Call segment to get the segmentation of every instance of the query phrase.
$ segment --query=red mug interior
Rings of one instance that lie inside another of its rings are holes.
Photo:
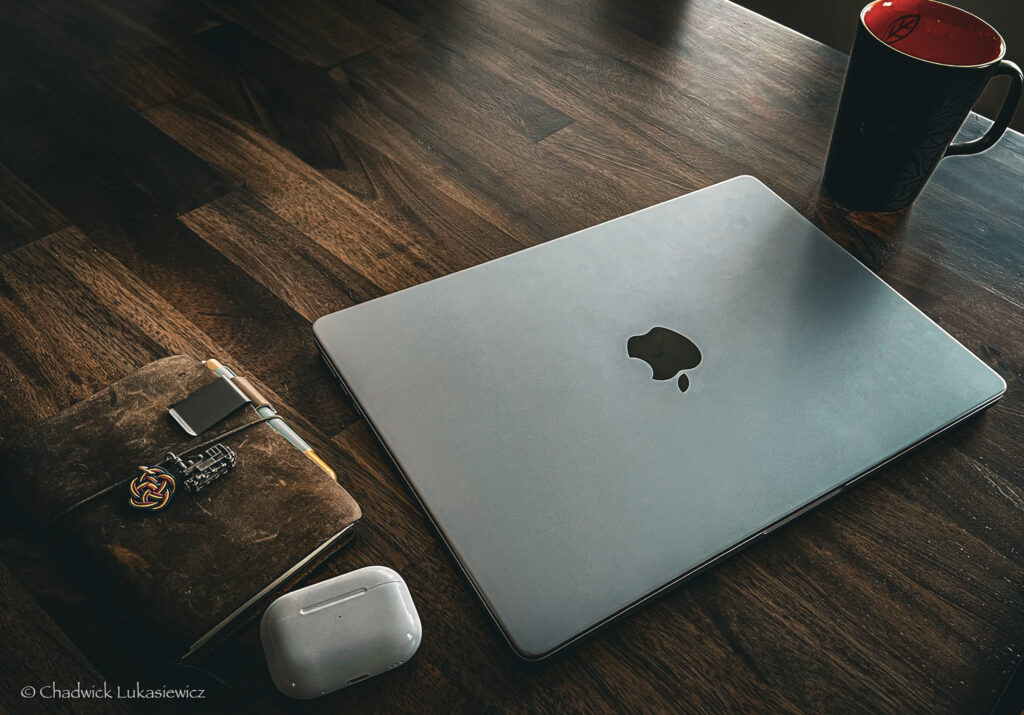
[[[1000,35],[983,20],[961,9],[933,0],[876,0],[862,10],[861,21],[875,38],[903,53],[928,62],[957,66],[974,66],[991,64],[1001,59],[1005,51],[1005,45]]]

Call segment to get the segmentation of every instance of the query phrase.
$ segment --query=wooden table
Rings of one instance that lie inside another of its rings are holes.
[[[414,591],[427,635],[416,659],[395,672],[304,706],[315,711],[448,710],[836,710],[985,711],[1024,647],[1024,260],[1024,136],[1011,133],[985,155],[946,160],[912,211],[896,216],[848,214],[818,189],[846,57],[723,0],[561,0],[304,0],[284,3],[241,0],[51,0],[0,7],[0,435],[66,407],[153,359],[176,353],[219,357],[257,380],[335,466],[366,513],[361,535],[315,579],[377,562],[400,569]],[[1010,386],[997,406],[846,495],[547,664],[517,662],[316,353],[309,323],[323,314],[527,247],[739,174],[756,175],[997,370]],[[8,503],[0,530],[2,561],[109,681],[156,685],[172,676],[130,641],[109,635],[109,613],[80,593],[59,557]],[[204,666],[245,683],[262,676],[258,643],[251,629]],[[206,709],[298,706],[273,692],[212,688]],[[9,687],[0,701],[13,709],[25,705]],[[984,121],[974,116],[965,131],[978,133]]]

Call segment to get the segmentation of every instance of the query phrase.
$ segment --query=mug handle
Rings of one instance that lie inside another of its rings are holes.
[[[999,64],[992,76],[1007,75],[1010,79],[1010,86],[1007,92],[1002,108],[989,130],[980,138],[966,142],[953,143],[948,148],[944,156],[963,155],[979,153],[989,148],[997,142],[1007,128],[1017,108],[1024,90],[1024,77],[1020,68],[1014,63],[1004,59]]]

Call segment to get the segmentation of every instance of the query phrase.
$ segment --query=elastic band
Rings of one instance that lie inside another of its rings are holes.
[[[134,479],[134,475],[117,482],[79,501],[58,513],[46,525],[47,529],[51,528],[55,523],[80,507],[91,502],[128,483]],[[215,443],[258,424],[274,419],[277,415],[273,415],[255,420],[216,436],[179,454],[178,456],[185,456]]]

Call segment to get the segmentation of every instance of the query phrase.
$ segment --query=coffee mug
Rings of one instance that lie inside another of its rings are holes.
[[[913,203],[943,156],[979,153],[991,147],[1005,131],[1020,100],[1024,79],[1018,66],[1003,59],[1006,49],[1003,39],[989,24],[964,10],[933,0],[874,0],[863,9],[848,67],[822,182],[835,199],[851,210],[896,212]],[[977,140],[950,144],[989,80],[998,75],[1008,75],[1011,84],[1000,112],[989,130]]]

